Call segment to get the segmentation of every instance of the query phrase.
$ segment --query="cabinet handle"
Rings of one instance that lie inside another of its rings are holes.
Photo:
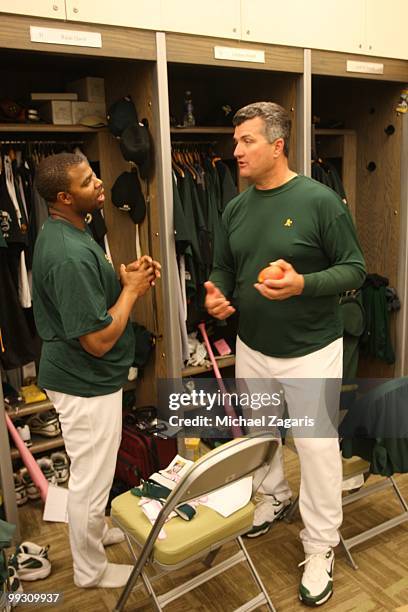
[[[369,46],[369,50],[372,50],[372,46],[370,44]]]
[[[247,30],[246,33],[248,36],[250,34],[250,30]]]
[[[76,7],[74,7],[73,10],[74,13],[79,13],[79,9]]]
[[[360,44],[358,45],[360,49],[362,48],[362,44]]]
[[[59,10],[59,6],[55,4],[52,6],[52,7],[54,11],[58,11]]]
[[[237,28],[233,28],[233,32],[236,33],[237,32]]]

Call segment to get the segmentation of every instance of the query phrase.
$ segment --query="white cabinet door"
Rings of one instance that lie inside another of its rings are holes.
[[[378,56],[402,59],[408,59],[408,44],[407,35],[408,13],[408,3],[404,0],[371,0],[367,0],[367,32],[366,36],[367,46],[367,53]]]
[[[67,19],[84,22],[105,24],[148,29],[160,29],[160,0],[66,0]]]
[[[15,0],[12,2],[9,0],[0,0],[0,12],[5,12],[9,13],[43,17],[59,19],[66,19],[65,8],[65,4],[64,0]]]
[[[361,53],[364,43],[365,0],[293,0],[286,2],[279,0],[242,0],[242,36],[244,40],[328,50]]]
[[[240,13],[240,0],[161,0],[162,30],[169,31],[195,34],[201,35],[239,39],[241,30],[240,27],[241,20]]]

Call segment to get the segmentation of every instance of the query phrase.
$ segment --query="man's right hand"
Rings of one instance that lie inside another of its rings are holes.
[[[135,294],[138,298],[144,295],[150,288],[156,277],[155,269],[153,265],[142,265],[137,269],[128,271],[123,263],[120,267],[120,279],[123,288],[130,291]]]
[[[206,291],[205,307],[210,315],[220,320],[224,320],[234,313],[235,309],[221,292],[210,280],[204,283]]]

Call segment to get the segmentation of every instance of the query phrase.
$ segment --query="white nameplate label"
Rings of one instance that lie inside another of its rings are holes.
[[[347,60],[347,72],[353,72],[371,74],[384,74],[384,64],[380,63],[353,61]]]
[[[47,28],[30,26],[30,41],[35,42],[53,44],[59,44],[77,46],[81,46],[101,48],[102,46],[102,41],[101,34],[92,32],[69,30],[53,28]]]
[[[265,52],[263,51],[249,49],[228,47],[214,46],[214,55],[215,59],[218,59],[247,62],[265,63]]]

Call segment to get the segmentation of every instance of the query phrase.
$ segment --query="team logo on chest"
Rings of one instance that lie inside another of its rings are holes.
[[[293,220],[291,218],[287,218],[283,225],[290,228],[293,224]]]

